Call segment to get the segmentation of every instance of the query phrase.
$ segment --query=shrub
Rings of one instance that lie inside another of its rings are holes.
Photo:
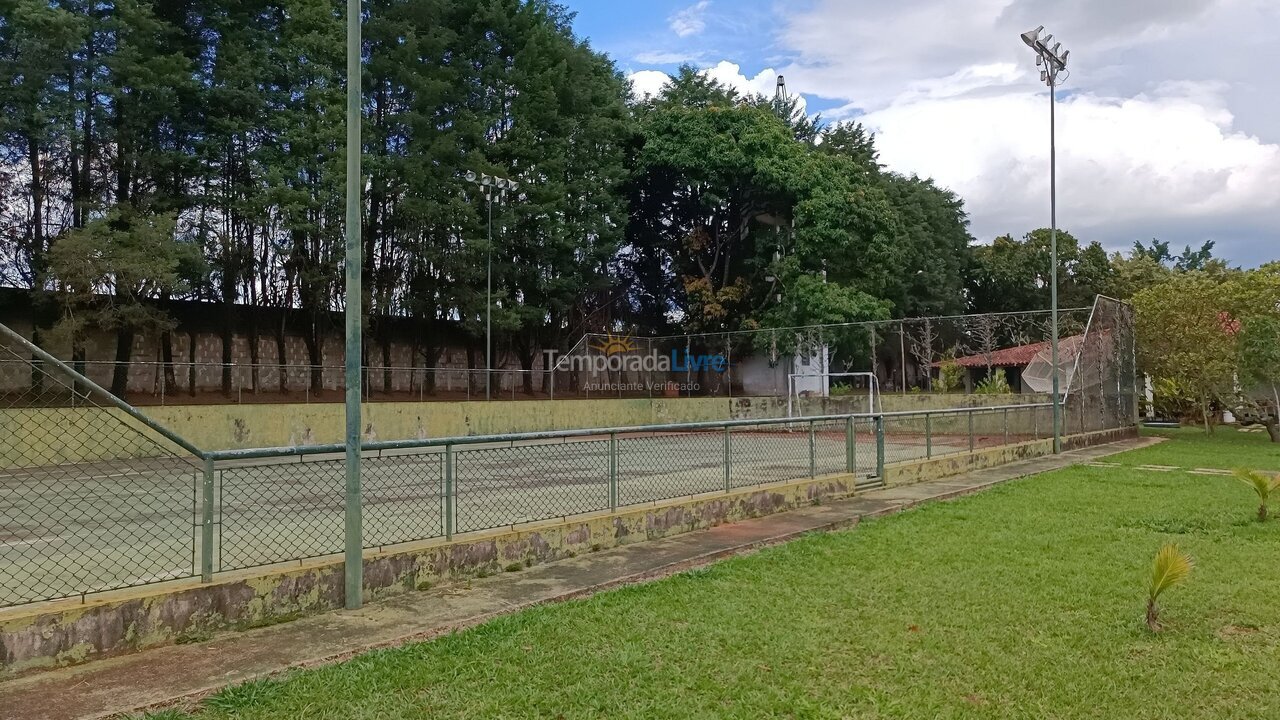
[[[1256,492],[1259,502],[1257,516],[1258,522],[1263,522],[1267,519],[1269,498],[1271,493],[1280,488],[1280,474],[1274,475],[1242,468],[1234,470],[1234,475]]]
[[[852,395],[855,389],[851,384],[842,383],[833,385],[829,388],[829,395],[832,397],[840,397]]]
[[[1160,549],[1155,558],[1148,590],[1146,614],[1146,622],[1149,629],[1154,632],[1160,631],[1162,627],[1159,621],[1160,610],[1157,603],[1160,596],[1169,589],[1185,581],[1189,575],[1194,564],[1191,558],[1179,549],[1176,543],[1168,543]]]
[[[991,375],[979,383],[975,390],[975,394],[1009,394],[1013,392],[1008,382],[1003,368],[997,368]]]
[[[934,386],[935,391],[947,393],[963,391],[965,369],[951,358],[942,360],[939,369],[939,374]]]

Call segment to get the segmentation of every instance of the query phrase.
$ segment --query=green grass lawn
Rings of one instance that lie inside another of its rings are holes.
[[[228,689],[205,701],[198,718],[376,718],[1090,718],[1278,718],[1280,705],[1280,520],[1258,525],[1251,492],[1233,478],[1079,466],[1015,482],[954,502],[933,504],[842,532],[815,536],[654,583],[520,613],[436,641],[368,654],[346,663]],[[1277,457],[1264,436],[1224,433],[1208,439],[1177,431],[1161,446],[1117,458],[1124,462],[1227,467],[1243,464],[1265,466]],[[1189,582],[1165,596],[1165,632],[1152,635],[1142,622],[1144,587],[1153,555],[1169,539],[1178,542],[1198,563]]]
[[[1213,434],[1208,434],[1200,427],[1185,427],[1176,429],[1144,429],[1144,435],[1168,438],[1177,442],[1166,442],[1153,447],[1120,455],[1109,459],[1129,465],[1153,464],[1170,465],[1188,468],[1227,468],[1244,467],[1280,472],[1280,444],[1271,443],[1265,431],[1243,432],[1231,427],[1218,427]]]

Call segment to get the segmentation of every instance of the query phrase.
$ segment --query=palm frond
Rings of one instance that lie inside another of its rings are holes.
[[[1237,468],[1233,472],[1236,477],[1255,491],[1261,501],[1266,502],[1272,492],[1280,488],[1280,474],[1274,475],[1244,468]]]
[[[1185,581],[1194,567],[1194,563],[1190,556],[1180,550],[1176,543],[1168,543],[1160,549],[1155,558],[1149,591],[1149,599],[1153,601],[1168,589]]]

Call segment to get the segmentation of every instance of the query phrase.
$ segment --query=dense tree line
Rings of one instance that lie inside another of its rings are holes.
[[[1166,258],[1176,264],[1163,278],[1138,291],[1132,300],[1137,312],[1138,350],[1143,369],[1153,377],[1155,412],[1162,417],[1200,421],[1210,430],[1223,409],[1229,410],[1240,420],[1264,425],[1273,442],[1280,442],[1280,263],[1274,262],[1252,270],[1231,269],[1204,254],[1189,265],[1185,260],[1194,258],[1185,253],[1181,258]]]
[[[888,172],[879,164],[873,137],[856,123],[824,124],[797,111],[794,101],[742,95],[686,67],[655,97],[636,99],[611,60],[574,36],[569,12],[546,0],[369,0],[364,25],[364,292],[367,362],[389,365],[391,319],[414,324],[420,364],[435,365],[449,337],[465,338],[472,367],[482,365],[486,259],[492,255],[497,352],[531,367],[542,348],[565,347],[586,330],[701,333],[992,310],[1047,308],[1047,231],[973,247],[961,199],[930,181]],[[165,299],[197,299],[219,309],[224,363],[231,362],[234,310],[247,305],[284,308],[319,366],[332,311],[340,309],[344,210],[344,2],[334,0],[0,0],[0,284],[30,288],[41,311],[38,333],[63,334],[77,355],[90,326],[115,332],[118,359],[127,361],[135,335],[156,334],[171,361],[173,322],[162,310]],[[1125,281],[1124,260],[1062,234],[1063,304],[1078,304]],[[464,172],[488,172],[521,181],[520,190],[492,208],[493,246],[486,242],[489,207]],[[283,358],[284,327],[259,327],[250,312],[251,353],[272,337]]]

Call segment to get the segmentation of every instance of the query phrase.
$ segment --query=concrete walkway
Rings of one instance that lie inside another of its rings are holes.
[[[1159,439],[1138,439],[1033,459],[926,483],[866,492],[853,498],[614,549],[425,592],[411,593],[371,604],[357,611],[333,612],[265,628],[222,635],[204,643],[171,646],[69,668],[31,675],[0,683],[0,714],[7,720],[56,720],[105,717],[157,706],[193,701],[222,687],[291,668],[332,663],[369,650],[423,640],[534,605],[585,596],[609,588],[653,579],[813,532],[851,526],[862,519],[893,513],[924,502],[966,495],[1009,480],[1080,463],[1151,444]]]

